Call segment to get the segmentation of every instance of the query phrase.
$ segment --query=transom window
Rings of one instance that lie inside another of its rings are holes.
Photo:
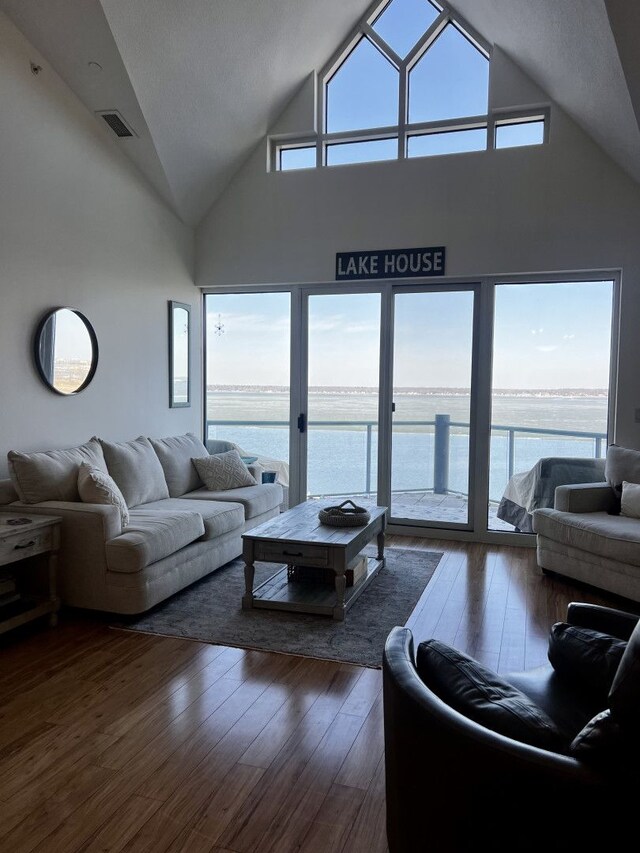
[[[545,140],[545,117],[518,114],[517,123],[509,113],[496,120],[488,113],[490,46],[459,17],[432,0],[387,0],[367,15],[319,76],[319,133],[273,145],[272,167],[285,170],[459,153],[493,148],[539,144]]]

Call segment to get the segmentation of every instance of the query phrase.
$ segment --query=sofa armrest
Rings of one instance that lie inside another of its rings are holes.
[[[639,616],[628,612],[593,604],[572,602],[568,605],[567,620],[569,624],[587,628],[611,635],[623,640],[628,640],[639,620]]]
[[[258,484],[262,484],[262,474],[265,469],[260,463],[255,462],[247,465],[247,467],[252,476],[255,478]]]
[[[581,483],[583,484],[564,485],[558,486],[555,491],[555,499],[554,508],[561,511],[578,513],[599,512],[611,512],[615,510],[616,504],[615,493],[608,483]]]
[[[47,515],[62,517],[63,535],[66,525],[79,522],[92,530],[100,533],[103,543],[121,534],[122,530],[122,523],[120,513],[117,507],[111,505],[91,504],[82,502],[49,501],[36,504],[29,504],[18,502],[12,504],[3,509],[4,511],[17,512],[25,514]]]

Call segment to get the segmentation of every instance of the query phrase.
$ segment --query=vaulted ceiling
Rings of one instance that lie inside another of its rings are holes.
[[[181,219],[196,226],[311,71],[321,68],[368,7],[371,0],[169,0],[0,0],[0,10],[5,12],[91,111],[118,109],[138,135],[118,143]],[[451,5],[491,43],[498,44],[634,178],[640,182],[640,51],[636,50],[640,29],[640,4],[626,0],[455,0]]]

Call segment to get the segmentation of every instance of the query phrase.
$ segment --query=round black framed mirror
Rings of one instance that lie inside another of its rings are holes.
[[[47,312],[38,325],[34,340],[34,358],[39,375],[48,387],[56,393],[67,396],[77,394],[89,385],[96,371],[98,360],[98,344],[94,329],[88,319],[78,310],[67,307],[60,307]]]

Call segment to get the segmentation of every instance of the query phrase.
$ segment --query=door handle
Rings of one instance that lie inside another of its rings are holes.
[[[297,422],[297,427],[300,433],[304,433],[306,430],[306,417],[304,413],[300,413],[298,417]]]

